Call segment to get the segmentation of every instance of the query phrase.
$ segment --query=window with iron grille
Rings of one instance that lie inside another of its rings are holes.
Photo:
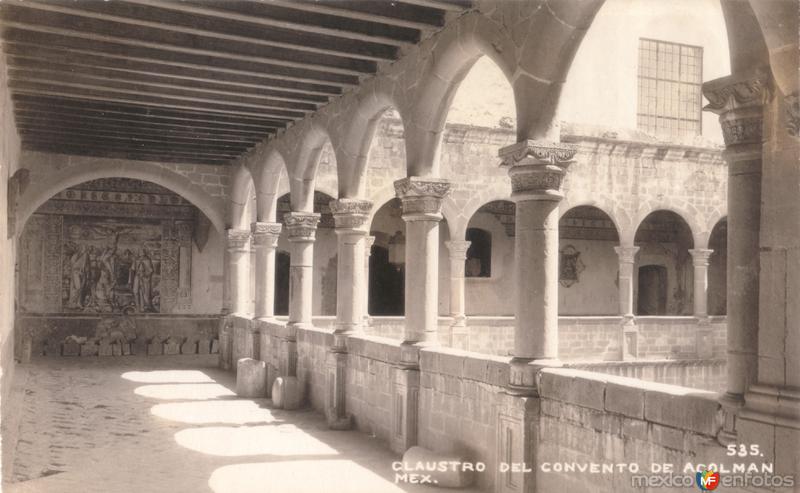
[[[637,128],[649,134],[667,140],[698,136],[701,132],[702,93],[701,92],[703,47],[693,46],[641,38],[639,46]]]

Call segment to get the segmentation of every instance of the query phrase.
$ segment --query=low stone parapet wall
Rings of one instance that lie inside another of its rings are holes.
[[[716,392],[724,392],[726,385],[726,360],[722,358],[713,358],[709,359],[657,360],[612,361],[604,362],[567,362],[565,366],[577,369],[600,373],[626,377],[648,381],[693,388]]]

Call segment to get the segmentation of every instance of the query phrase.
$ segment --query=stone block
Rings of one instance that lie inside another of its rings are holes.
[[[651,423],[650,428],[650,441],[668,448],[679,450],[684,450],[684,431],[674,428]]]
[[[80,356],[81,349],[81,345],[73,342],[63,343],[61,352],[62,356]]]
[[[180,350],[180,354],[197,354],[197,349],[198,345],[197,341],[186,341],[181,345]]]
[[[111,344],[112,351],[112,355],[115,356],[122,356],[123,352],[122,347],[123,345],[119,343],[113,343],[115,344]]]
[[[102,357],[113,356],[113,352],[112,345],[109,343],[100,343],[98,347],[98,355]]]
[[[620,381],[609,381],[606,385],[605,409],[611,412],[618,413],[629,417],[643,419],[644,417],[644,389],[631,385],[627,385]]]
[[[155,355],[162,355],[163,353],[163,344],[158,342],[153,342],[155,343],[151,343],[147,344],[147,354],[148,356]]]
[[[603,411],[605,407],[605,393],[606,381],[605,376],[577,370],[563,369],[545,369],[540,372],[539,391],[541,396]]]
[[[180,343],[170,341],[163,344],[163,354],[168,355],[176,355],[180,354]]]
[[[261,398],[266,396],[266,389],[267,375],[266,364],[262,361],[257,360],[250,358],[243,358],[238,360],[237,364],[236,383],[236,393],[239,397],[254,398]]]
[[[131,347],[132,354],[139,355],[147,355],[148,344],[144,339],[138,338],[134,340],[134,341]]]
[[[274,407],[290,410],[298,409],[302,401],[302,392],[299,380],[295,377],[282,376],[275,379],[271,392]]]
[[[84,357],[85,356],[98,356],[98,350],[99,346],[93,343],[85,343],[80,346],[80,356]]]
[[[210,354],[211,350],[211,341],[208,339],[200,339],[197,343],[197,354]]]
[[[213,354],[218,354],[219,352],[219,339],[213,339],[211,342],[210,349],[210,353]]]
[[[721,409],[715,393],[697,390],[688,393],[686,389],[651,383],[647,385],[653,388],[645,390],[644,416],[646,420],[668,426],[712,436],[716,436],[721,426]]]

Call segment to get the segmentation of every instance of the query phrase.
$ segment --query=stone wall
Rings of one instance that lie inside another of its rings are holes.
[[[412,442],[442,454],[459,456],[474,463],[484,463],[487,469],[476,475],[477,486],[486,491],[507,491],[507,483],[534,480],[538,491],[557,491],[567,486],[571,491],[602,492],[634,491],[631,471],[593,474],[578,474],[554,470],[553,464],[636,464],[642,474],[647,474],[652,464],[672,464],[679,475],[686,464],[726,463],[725,449],[715,440],[721,425],[721,412],[716,393],[570,368],[542,369],[537,376],[538,397],[517,396],[507,391],[510,358],[478,354],[440,347],[420,348],[418,368],[401,365],[403,349],[399,341],[372,336],[348,336],[345,391],[346,410],[358,430],[367,433],[393,447],[405,429],[396,406],[407,402],[398,399],[406,390],[402,372],[418,373],[418,397],[404,412],[411,413]],[[297,329],[297,372],[309,406],[322,413],[332,393],[328,357],[333,338],[330,329]],[[646,368],[647,362],[620,362],[615,369],[603,363],[584,364],[596,371],[620,371],[624,367]],[[534,470],[524,476],[501,469],[504,463],[525,461]],[[240,322],[274,335],[284,330],[280,325],[244,320]],[[655,365],[674,365],[682,362],[651,361]]]
[[[14,342],[14,276],[16,249],[15,239],[13,235],[13,225],[8,224],[9,209],[24,182],[14,178],[19,166],[20,141],[14,120],[12,104],[8,90],[6,62],[4,54],[0,54],[0,124],[2,128],[0,135],[0,421],[6,421],[8,406],[8,398],[14,371],[14,358],[13,354]],[[9,452],[3,454],[3,462],[8,464],[12,460]],[[2,447],[7,450],[14,447]]]

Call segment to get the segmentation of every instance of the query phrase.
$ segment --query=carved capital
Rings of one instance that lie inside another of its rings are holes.
[[[364,240],[365,248],[368,256],[370,254],[370,250],[373,245],[375,241],[375,236],[366,236]]]
[[[343,198],[329,202],[329,206],[334,218],[336,229],[362,230],[367,223],[372,206],[372,202],[367,200]]]
[[[635,257],[640,248],[636,246],[618,246],[613,248],[617,254],[619,258],[620,263],[631,264],[635,263]]]
[[[256,248],[263,247],[270,247],[275,248],[283,226],[279,223],[263,222],[256,222],[251,224],[251,230],[253,238],[253,244]]]
[[[568,144],[532,141],[528,140],[500,149],[501,167],[507,167],[512,187],[512,198],[534,200],[560,200],[562,196],[560,189],[566,170],[577,151],[576,147]]]
[[[227,247],[229,252],[248,252],[249,250],[251,235],[251,231],[240,229],[227,229]]]
[[[798,91],[785,98],[786,110],[786,127],[789,134],[795,137],[800,137],[800,99],[798,96]]]
[[[709,101],[704,110],[719,114],[724,139],[727,146],[742,144],[750,144],[761,143],[763,135],[763,108],[765,104],[772,96],[772,83],[768,70],[759,70],[748,74],[738,74],[713,80],[703,84],[703,93]]]
[[[284,222],[287,229],[289,241],[314,241],[317,227],[321,217],[320,213],[298,212],[289,212],[284,215]]]
[[[713,249],[690,249],[689,252],[692,257],[694,266],[703,266],[707,267],[709,265],[709,261],[710,257],[713,252]]]
[[[471,244],[471,241],[460,240],[446,241],[445,244],[449,250],[451,259],[466,260],[467,251]]]
[[[447,180],[439,178],[408,177],[394,182],[396,194],[401,199],[403,207],[403,217],[405,221],[426,220],[441,220],[441,207],[443,198],[450,192],[451,185]]]

